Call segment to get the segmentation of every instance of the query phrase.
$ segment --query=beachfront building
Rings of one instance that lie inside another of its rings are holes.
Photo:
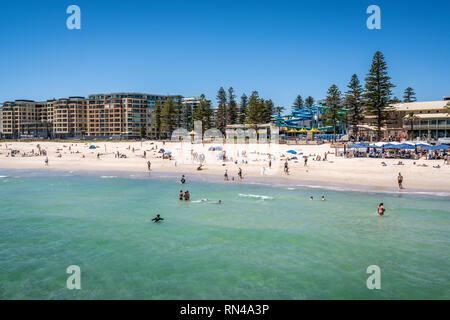
[[[400,103],[392,105],[393,110],[386,126],[386,135],[392,137],[410,137],[419,138],[424,140],[431,139],[436,139],[450,137],[450,101],[445,99],[438,101],[415,102],[407,103]]]
[[[39,120],[43,123],[49,121],[52,125],[52,131],[53,137],[60,138],[74,137],[77,138],[83,137],[87,131],[86,102],[85,97],[69,97],[47,102],[43,105],[43,109],[38,116]]]
[[[13,102],[7,102],[3,103],[1,114],[2,116],[2,135],[6,138],[18,138],[22,135],[29,125],[31,123],[36,121],[35,114],[36,116],[36,103],[31,100],[16,100]]]
[[[202,100],[202,98],[200,97],[186,97],[182,98],[182,100],[184,107],[190,108],[190,109],[193,115],[195,111],[199,105]]]
[[[154,111],[156,103],[164,101],[170,97],[180,99],[183,97],[177,96],[170,96],[150,94],[134,93],[112,93],[110,94],[100,94],[90,95],[87,101],[87,136],[94,137],[133,138],[137,138],[147,136],[152,137],[156,137],[157,133],[155,127],[155,116]]]

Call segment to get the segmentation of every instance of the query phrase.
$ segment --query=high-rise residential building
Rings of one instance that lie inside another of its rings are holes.
[[[186,98],[182,98],[182,102],[185,107],[189,107],[191,110],[192,114],[193,114],[202,100],[202,98],[200,97],[184,97]]]
[[[151,94],[133,93],[114,93],[110,94],[100,94],[90,95],[87,101],[87,136],[108,136],[128,138],[136,138],[144,136],[156,137],[154,108],[157,102],[167,100],[168,96]]]
[[[2,133],[5,137],[10,138],[19,138],[23,134],[27,132],[31,128],[32,129],[36,120],[35,116],[36,114],[36,103],[31,100],[16,100],[13,102],[7,102],[3,103],[2,110]]]
[[[81,137],[85,135],[87,131],[86,101],[84,97],[71,97],[55,100],[57,101],[49,101],[43,104],[42,108],[42,112],[38,112],[39,119],[43,122],[50,122],[52,125],[52,132],[55,137]]]

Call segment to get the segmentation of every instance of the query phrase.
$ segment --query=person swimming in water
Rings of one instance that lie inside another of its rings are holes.
[[[326,200],[324,195],[322,195],[321,200],[324,201]]]
[[[310,196],[310,200],[313,200],[313,196]]]
[[[163,217],[162,219],[158,213],[157,216],[150,221],[153,221],[154,223],[159,222],[165,219]]]
[[[385,211],[384,204],[382,203],[380,203],[378,207],[378,214],[379,216],[383,216]]]
[[[222,201],[220,200],[218,200],[217,204],[222,204]]]

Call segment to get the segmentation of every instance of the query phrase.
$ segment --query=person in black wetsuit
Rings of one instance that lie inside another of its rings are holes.
[[[159,222],[165,219],[163,217],[162,219],[158,213],[157,216],[150,221],[152,221],[156,223],[157,222]]]

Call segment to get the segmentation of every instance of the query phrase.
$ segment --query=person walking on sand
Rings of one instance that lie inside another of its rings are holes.
[[[227,181],[229,180],[228,175],[227,169],[226,168],[224,175],[224,180]]]
[[[304,160],[304,165],[306,168],[307,165],[308,157],[305,157]]]
[[[243,179],[242,172],[242,168],[239,168],[238,173],[239,179],[242,180]]]
[[[46,157],[45,162],[45,166],[48,166],[49,161],[48,158],[49,157]]]
[[[289,173],[288,161],[286,160],[284,164],[284,172],[287,176]]]
[[[397,177],[398,181],[399,189],[403,189],[403,184],[402,186],[403,181],[403,177],[399,171],[398,178]]]
[[[151,170],[151,162],[149,161],[147,161],[147,165],[149,173]]]

